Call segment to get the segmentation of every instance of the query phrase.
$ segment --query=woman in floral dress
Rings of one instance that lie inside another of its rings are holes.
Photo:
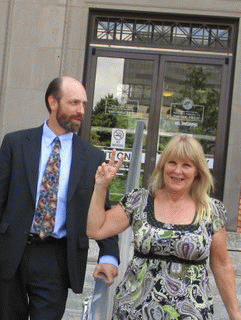
[[[123,279],[117,288],[113,313],[113,320],[121,319],[126,320],[170,320],[174,319],[183,320],[207,320],[212,319],[213,311],[213,300],[210,290],[207,269],[207,261],[208,257],[217,285],[231,320],[241,320],[241,314],[238,303],[235,287],[235,279],[232,264],[227,251],[225,224],[225,208],[220,201],[209,197],[209,193],[213,185],[213,180],[207,165],[201,144],[192,137],[187,135],[177,135],[170,140],[163,153],[152,175],[148,189],[136,189],[125,195],[118,205],[105,212],[104,207],[106,193],[109,185],[123,161],[122,158],[116,165],[114,161],[115,154],[114,150],[111,159],[108,165],[104,163],[97,169],[95,187],[89,211],[87,230],[88,235],[97,240],[118,234],[131,225],[134,236],[134,255],[129,264]]]

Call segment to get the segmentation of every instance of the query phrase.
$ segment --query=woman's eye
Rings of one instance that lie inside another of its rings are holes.
[[[184,166],[187,167],[191,167],[191,164],[187,163],[185,163]]]

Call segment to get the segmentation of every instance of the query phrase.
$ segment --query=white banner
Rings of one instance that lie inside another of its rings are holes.
[[[119,151],[117,149],[116,156],[115,160],[118,161],[122,155],[125,155],[125,159],[124,162],[131,162],[132,152],[123,150]],[[206,157],[206,158],[208,165],[209,169],[213,169],[213,167],[214,159],[212,158]],[[105,150],[103,149],[106,155],[106,160],[109,161],[110,159],[111,151],[113,150]],[[145,163],[145,153],[142,153],[141,163]],[[161,155],[159,154],[157,154],[156,162],[158,162],[159,159]]]

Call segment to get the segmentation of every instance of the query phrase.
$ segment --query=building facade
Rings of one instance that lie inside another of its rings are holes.
[[[47,111],[44,106],[44,93],[50,80],[58,75],[70,75],[83,81],[87,89],[89,101],[86,113],[86,118],[81,133],[83,137],[106,151],[107,157],[112,146],[115,133],[121,139],[120,150],[130,157],[134,136],[136,121],[144,121],[146,125],[143,150],[142,177],[142,184],[146,185],[150,174],[166,142],[174,134],[178,132],[192,134],[200,140],[204,147],[207,160],[215,178],[217,197],[223,200],[228,210],[227,229],[232,232],[239,231],[238,219],[241,181],[240,126],[241,114],[240,91],[241,45],[240,27],[241,3],[235,0],[202,1],[198,3],[193,1],[148,1],[133,0],[127,1],[109,0],[105,1],[69,0],[0,0],[1,13],[0,64],[1,80],[0,139],[8,132],[41,124],[47,116]],[[128,170],[128,162],[122,176],[123,181]],[[112,191],[121,194],[121,189]],[[117,132],[112,131],[116,128],[121,130]]]
[[[119,182],[113,189],[113,201],[117,199],[124,189],[137,121],[145,121],[145,127],[141,173],[141,185],[146,185],[150,174],[168,139],[177,132],[191,134],[198,138],[203,145],[209,166],[215,178],[216,190],[214,195],[223,201],[227,209],[227,228],[229,232],[229,245],[238,276],[239,274],[241,243],[240,235],[241,227],[241,207],[240,203],[241,179],[241,136],[240,132],[241,122],[240,76],[241,72],[241,0],[204,0],[200,1],[184,0],[148,0],[0,0],[0,74],[0,141],[7,132],[40,125],[48,115],[44,102],[44,96],[47,85],[54,78],[60,75],[68,75],[81,80],[86,86],[88,97],[85,122],[81,130],[81,136],[106,151],[107,159],[112,146],[119,146],[120,154],[125,152],[127,160],[119,178]]]

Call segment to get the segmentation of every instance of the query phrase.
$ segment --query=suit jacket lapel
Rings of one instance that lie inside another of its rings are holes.
[[[68,196],[68,201],[70,201],[78,184],[80,180],[81,175],[84,173],[85,165],[85,149],[86,149],[81,139],[78,135],[74,134],[73,137],[72,159],[69,181]]]
[[[32,130],[26,136],[23,142],[23,147],[24,159],[26,166],[27,174],[31,192],[35,202],[36,193],[38,178],[39,164],[41,149],[42,130],[42,126]],[[74,134],[73,137],[72,160],[70,172],[68,192],[67,201],[71,199],[78,184],[81,176],[84,172],[85,166],[85,151],[86,149],[81,139],[78,135]]]
[[[23,149],[24,159],[26,167],[28,179],[30,187],[31,192],[34,200],[35,201],[37,185],[38,177],[39,163],[41,147],[42,129],[42,125],[41,127],[31,130],[28,135],[27,133],[25,138],[23,141]]]

